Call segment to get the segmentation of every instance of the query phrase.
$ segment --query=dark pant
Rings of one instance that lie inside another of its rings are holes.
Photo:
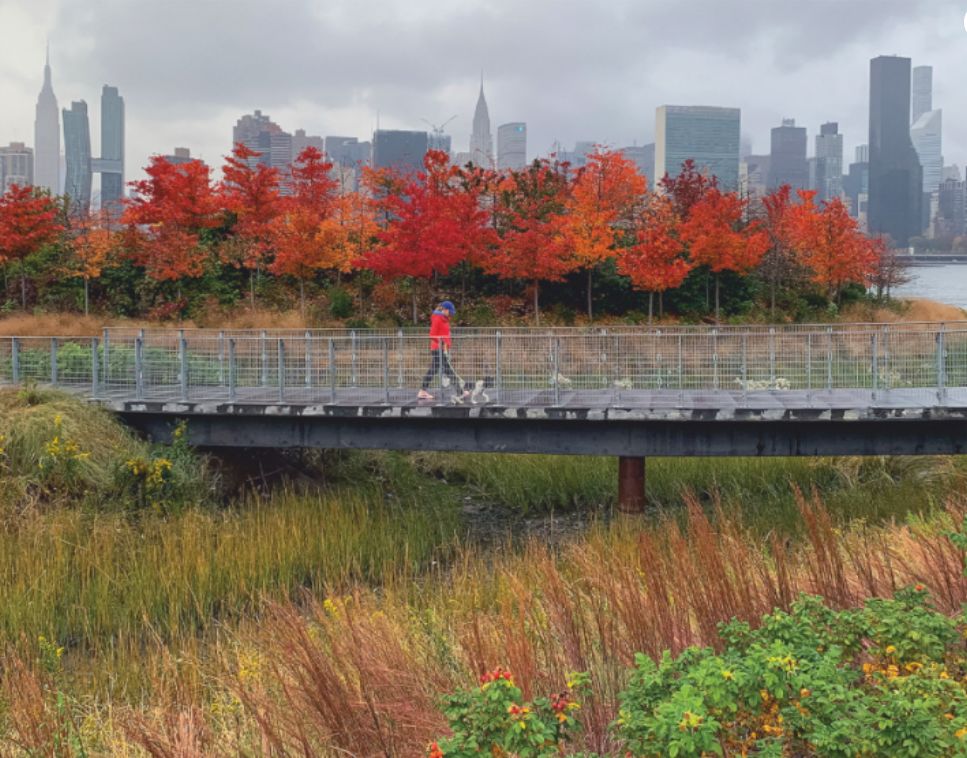
[[[422,389],[427,390],[435,375],[442,372],[442,374],[447,376],[454,382],[460,381],[450,362],[448,355],[439,350],[431,350],[432,360],[431,364],[423,380],[422,385]]]

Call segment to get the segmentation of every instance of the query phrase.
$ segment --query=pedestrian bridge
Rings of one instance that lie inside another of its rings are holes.
[[[456,384],[435,375],[429,388],[435,399],[418,402],[416,395],[432,357],[424,330],[306,330],[227,331],[107,328],[96,338],[0,337],[0,384],[37,383],[76,392],[120,414],[125,421],[160,441],[168,440],[175,421],[187,420],[190,442],[205,447],[311,447],[610,455],[630,460],[651,456],[746,456],[958,454],[967,450],[967,322],[777,326],[547,329],[455,329],[450,362],[463,381],[477,392],[466,399]]]

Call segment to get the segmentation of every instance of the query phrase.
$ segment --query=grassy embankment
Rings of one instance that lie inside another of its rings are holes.
[[[945,540],[939,506],[963,490],[962,467],[951,459],[867,460],[655,460],[650,465],[649,490],[666,515],[645,521],[609,520],[614,494],[614,462],[606,459],[363,454],[326,459],[327,484],[311,495],[288,489],[268,498],[227,502],[217,496],[217,480],[184,448],[154,449],[134,439],[105,414],[52,392],[0,393],[3,529],[0,533],[0,640],[7,649],[7,737],[29,744],[29,724],[41,741],[69,731],[92,752],[119,752],[151,738],[194,745],[199,753],[293,743],[300,727],[318,755],[337,748],[363,754],[411,755],[442,727],[435,698],[489,666],[510,664],[527,691],[554,688],[568,670],[589,670],[596,686],[586,722],[589,747],[608,748],[608,724],[630,655],[714,640],[714,624],[735,615],[752,620],[803,590],[820,591],[844,606],[908,581],[924,581],[951,611],[966,597],[956,551]],[[468,500],[484,506],[485,517],[521,525],[515,514],[596,508],[597,524],[556,548],[536,539],[471,545],[459,512]],[[857,516],[871,523],[901,522],[916,513],[925,519],[914,528],[846,527]],[[30,682],[39,687],[41,716],[25,714]],[[41,636],[66,650],[47,668]],[[822,491],[825,507],[796,496],[795,488]]]

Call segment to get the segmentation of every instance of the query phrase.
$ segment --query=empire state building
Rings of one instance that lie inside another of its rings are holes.
[[[34,182],[36,186],[48,190],[55,195],[60,193],[60,128],[58,104],[52,88],[49,55],[48,49],[44,72],[44,83],[37,102],[35,120],[35,129]]]
[[[483,82],[481,78],[481,85],[473,120],[473,127],[470,142],[470,160],[477,166],[484,168],[492,168],[494,164],[493,151],[493,141],[490,126],[489,112],[483,89]]]

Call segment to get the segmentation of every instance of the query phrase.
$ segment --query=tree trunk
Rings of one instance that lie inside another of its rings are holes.
[[[770,313],[773,320],[774,320],[776,309],[776,296],[777,284],[775,276],[770,277]]]
[[[415,325],[418,323],[417,318],[418,318],[417,307],[417,295],[414,282],[411,289],[412,315],[413,324]]]
[[[89,278],[85,276],[84,281],[84,312],[85,316],[89,316]]]
[[[255,308],[255,272],[253,269],[250,273],[250,307],[253,311]]]
[[[663,305],[663,297],[664,291],[659,291],[659,318],[663,318],[664,314]]]
[[[653,312],[654,292],[648,292],[648,325],[651,326],[653,321]]]
[[[715,319],[717,323],[720,319],[720,274],[716,272],[715,279]]]
[[[22,308],[25,312],[27,309],[26,278],[25,261],[21,258],[21,268],[20,266],[21,274],[21,288]]]
[[[299,278],[300,290],[300,306],[303,322],[305,322],[306,315],[305,292],[305,280],[301,277]]]
[[[540,326],[539,293],[539,281],[535,279],[533,283],[533,302],[535,318],[535,326]]]
[[[593,269],[589,267],[587,281],[587,311],[589,322],[593,322],[592,297],[593,275]]]
[[[711,301],[710,292],[710,286],[711,284],[710,275],[707,271],[706,276],[706,313],[711,309],[710,299]]]

